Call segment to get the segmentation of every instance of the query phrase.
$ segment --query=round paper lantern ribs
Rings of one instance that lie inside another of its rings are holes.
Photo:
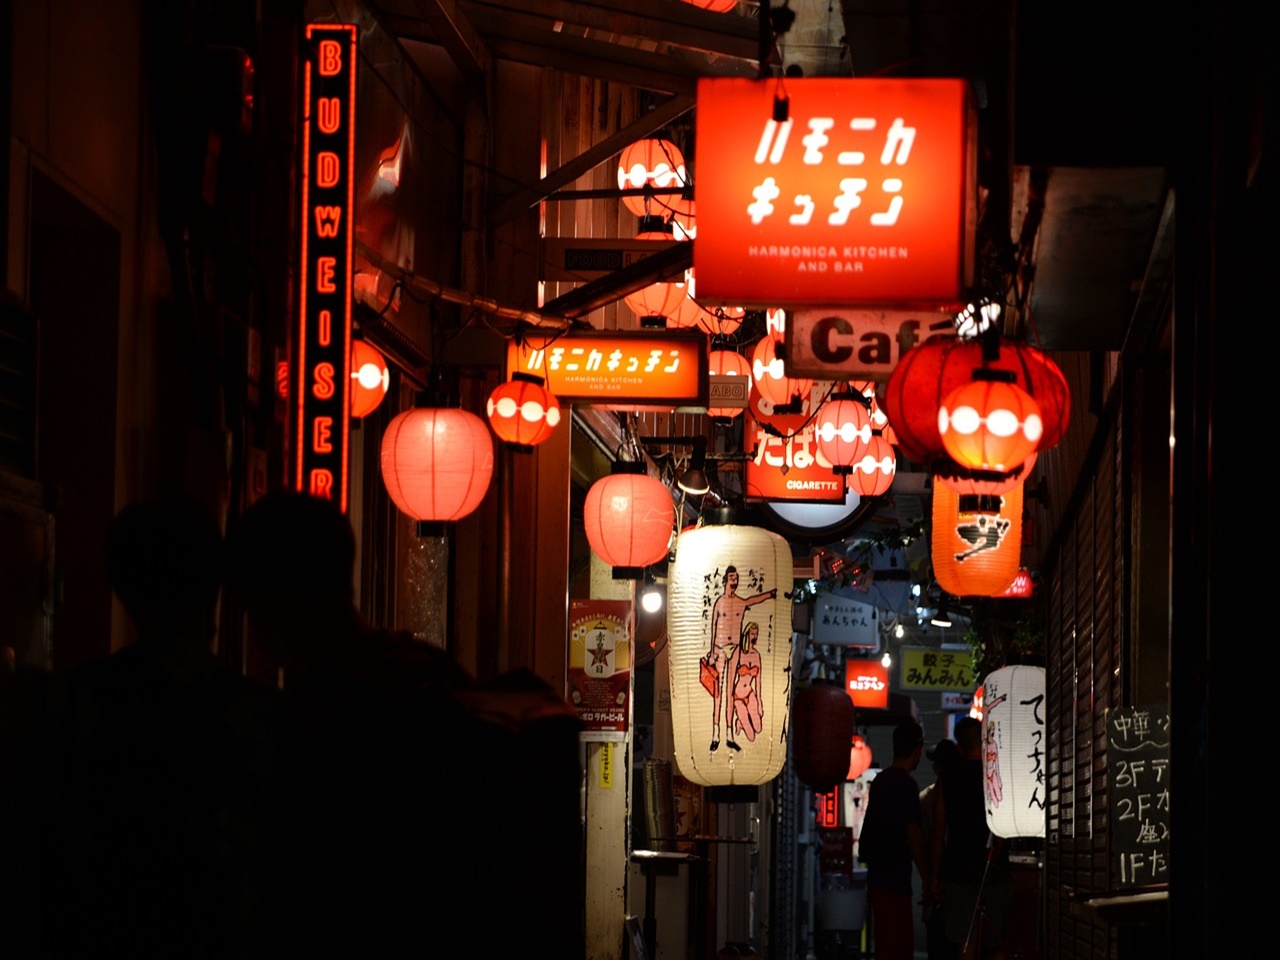
[[[852,737],[850,751],[849,766],[846,776],[846,780],[855,780],[869,769],[873,761],[873,755],[871,749],[863,736],[856,734]]]
[[[634,190],[646,188],[662,191],[678,191],[689,187],[684,155],[674,143],[662,138],[646,138],[632,143],[621,152],[617,173],[617,183],[620,190]],[[657,214],[674,209],[681,198],[679,193],[671,192],[651,199],[643,195],[626,195],[621,198],[624,205],[638,217]]]
[[[940,411],[948,401],[954,406],[953,392],[985,377],[1013,375],[1012,383],[1026,393],[1038,406],[1039,434],[1032,448],[1037,453],[1055,447],[1067,430],[1070,412],[1070,390],[1058,366],[1042,352],[1026,344],[1000,339],[995,350],[978,341],[955,338],[932,338],[906,352],[893,371],[885,389],[883,405],[901,454],[926,467],[950,457],[940,430]]]
[[[753,526],[724,524],[687,529],[678,537],[668,579],[668,646],[674,753],[679,773],[691,782],[707,786],[762,784],[776,777],[786,763],[792,640],[792,604],[786,593],[792,584],[793,562],[789,543],[777,533]]]
[[[480,417],[459,408],[414,408],[398,414],[388,425],[381,445],[381,471],[384,484],[396,507],[415,519],[426,522],[451,522],[468,515],[478,507],[488,489],[493,471],[493,444],[489,428]]]
[[[984,679],[982,732],[985,800],[987,823],[991,833],[1003,837],[1045,837],[1046,757],[1045,669],[1039,666],[1013,665],[993,671]]]
[[[612,567],[614,579],[641,579],[645,568],[667,557],[675,524],[674,502],[668,488],[659,480],[647,474],[644,463],[639,461],[616,461],[610,474],[596,481],[588,490],[584,503],[584,528],[590,547],[599,558]]]
[[[749,382],[751,375],[750,364],[744,356],[732,350],[712,350],[709,355],[709,374],[714,375],[744,377]],[[725,407],[709,407],[706,414],[713,419],[730,420],[742,414],[743,408]]]
[[[487,404],[487,415],[491,426],[498,437],[517,450],[528,451],[548,438],[561,420],[560,401],[544,386],[541,377],[516,372],[509,381],[498,385],[489,396]]]
[[[384,356],[376,349],[363,340],[354,340],[352,346],[350,412],[353,417],[363,417],[374,411],[381,403],[388,391],[390,378],[388,366]]]
[[[816,792],[825,793],[846,780],[851,761],[851,745],[856,723],[853,701],[840,683],[815,681],[801,688],[795,695],[792,713],[792,751],[796,778]]]
[[[962,495],[946,485],[936,484],[933,492],[931,554],[935,576],[942,589],[955,596],[998,596],[1012,583],[1020,567],[1023,495],[1023,485],[1017,484],[999,496]]]

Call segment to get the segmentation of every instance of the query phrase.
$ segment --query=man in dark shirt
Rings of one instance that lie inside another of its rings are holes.
[[[978,955],[977,945],[981,942],[1000,944],[1013,895],[1007,853],[1003,839],[992,835],[987,827],[983,787],[982,726],[979,720],[966,716],[955,723],[955,735],[961,758],[941,774],[934,809],[937,826],[931,844],[930,859],[932,870],[931,898],[942,903],[947,939],[962,960],[969,960]]]
[[[877,960],[912,960],[914,953],[914,916],[912,908],[912,863],[921,875],[922,890],[930,889],[922,833],[922,818],[919,799],[919,786],[911,773],[919,766],[924,747],[923,728],[917,723],[908,721],[898,725],[893,732],[894,761],[873,779],[868,791],[867,811],[859,839],[860,856],[868,865],[867,882]]]

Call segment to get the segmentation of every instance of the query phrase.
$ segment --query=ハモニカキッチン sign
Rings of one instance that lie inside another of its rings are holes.
[[[756,307],[826,304],[925,305],[958,303],[973,274],[976,221],[976,116],[968,83],[961,79],[813,78],[752,80],[735,78],[705,78],[698,81],[696,135],[700,149],[695,186],[698,227],[694,256],[700,301]]]

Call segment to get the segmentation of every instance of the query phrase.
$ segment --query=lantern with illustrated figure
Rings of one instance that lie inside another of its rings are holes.
[[[776,777],[786,763],[792,647],[792,602],[786,593],[792,585],[793,561],[789,543],[777,533],[754,526],[729,523],[708,524],[680,533],[668,575],[668,649],[674,755],[681,776],[703,786],[762,784]]]
[[[855,780],[869,769],[873,761],[872,751],[863,736],[855,734],[852,738],[851,743],[848,769],[845,780]]]
[[[413,408],[396,415],[388,425],[381,444],[381,471],[384,484],[392,500],[401,511],[422,522],[452,522],[468,515],[478,507],[489,487],[493,471],[493,444],[489,428],[479,416],[459,408]]]
[[[1044,837],[1047,764],[1047,732],[1045,710],[1045,667],[1029,665],[1012,665],[992,672],[984,678],[982,729],[984,780],[987,824],[992,833],[1001,837]]]
[[[689,187],[684,155],[672,141],[661,138],[646,138],[634,142],[621,151],[617,173],[618,189],[633,190],[648,188],[665,191],[679,191]],[[638,217],[656,214],[655,204],[661,209],[672,206],[680,197],[679,192],[671,192],[647,204],[644,195],[626,195],[621,198],[624,205]]]
[[[350,414],[354,417],[363,417],[374,411],[381,403],[389,388],[389,369],[384,356],[376,349],[360,338],[352,342]]]
[[[933,492],[931,554],[935,577],[944,591],[955,596],[999,596],[1011,584],[1020,567],[1022,526],[1023,488],[1018,484],[999,496],[963,495],[939,483]]]
[[[610,474],[598,480],[588,489],[584,504],[584,530],[592,551],[603,561],[612,567],[614,579],[643,579],[645,567],[655,564],[667,556],[675,523],[674,501],[668,488],[659,480],[648,475],[644,462],[619,460],[614,463]]]
[[[549,438],[561,419],[560,401],[545,387],[541,377],[516,371],[509,381],[498,385],[489,396],[486,409],[490,424],[495,434],[513,449],[520,451],[531,451],[533,447]]]
[[[846,779],[850,759],[849,750],[855,727],[855,711],[853,702],[838,683],[814,681],[796,691],[792,707],[792,752],[796,777],[816,792],[829,790]]]

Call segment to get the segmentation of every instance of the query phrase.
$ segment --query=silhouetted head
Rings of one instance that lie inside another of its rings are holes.
[[[212,638],[216,608],[223,574],[224,544],[221,529],[212,511],[199,500],[176,494],[125,505],[109,526],[106,543],[107,576],[111,586],[137,628],[140,637],[155,637],[169,641],[196,640],[203,643]]]
[[[279,490],[266,494],[249,507],[229,535],[228,582],[251,617],[269,610],[281,610],[291,614],[345,610],[353,606],[356,539],[349,520],[335,501],[289,490]]]
[[[924,738],[924,733],[920,724],[913,721],[906,721],[896,726],[892,736],[894,761],[910,758],[914,753],[916,764],[923,752]]]
[[[961,757],[972,759],[980,758],[981,752],[982,730],[981,722],[975,718],[967,716],[956,721],[954,728],[955,735]]]

